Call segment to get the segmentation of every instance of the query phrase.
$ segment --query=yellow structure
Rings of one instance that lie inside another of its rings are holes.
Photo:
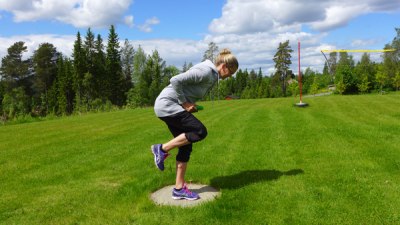
[[[321,52],[382,52],[395,51],[398,49],[386,49],[382,50],[321,50]]]

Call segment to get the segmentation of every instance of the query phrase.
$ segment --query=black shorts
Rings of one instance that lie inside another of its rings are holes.
[[[190,113],[185,110],[176,114],[164,117],[158,117],[166,123],[170,131],[175,138],[184,132],[187,140],[191,143],[187,145],[178,148],[179,150],[175,160],[182,162],[188,162],[190,158],[190,155],[192,151],[192,144],[193,143],[203,140],[207,135],[207,130],[205,126],[194,116]]]

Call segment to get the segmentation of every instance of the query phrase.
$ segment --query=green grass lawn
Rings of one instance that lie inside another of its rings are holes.
[[[152,108],[138,109],[60,118],[46,121],[0,126],[0,224],[400,224],[400,95],[367,95],[363,96],[327,96],[302,99],[311,106],[303,109],[292,105],[300,101],[296,98],[222,101],[211,106],[211,102],[201,102],[205,109],[195,115],[208,127],[208,135],[205,140],[195,144],[185,180],[213,186],[221,191],[221,195],[214,201],[191,208],[185,208],[155,205],[149,198],[150,193],[175,182],[175,157],[167,158],[164,173],[156,169],[150,149],[151,144],[166,143],[172,136],[164,123],[156,117]],[[173,150],[174,157],[178,151]]]

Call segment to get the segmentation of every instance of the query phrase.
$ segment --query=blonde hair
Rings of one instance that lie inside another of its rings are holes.
[[[230,50],[227,48],[225,49],[224,49],[219,52],[215,61],[215,66],[219,66],[220,64],[225,63],[227,68],[232,72],[236,72],[239,66],[238,62],[235,56],[231,54]]]

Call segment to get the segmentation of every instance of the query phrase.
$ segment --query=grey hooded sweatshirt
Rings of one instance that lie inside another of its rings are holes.
[[[155,114],[159,117],[166,117],[186,110],[182,105],[184,102],[195,103],[203,98],[210,91],[212,87],[216,85],[221,77],[215,66],[209,59],[192,67],[186,72],[178,75],[171,78],[169,86],[165,87],[157,98],[154,106]]]

